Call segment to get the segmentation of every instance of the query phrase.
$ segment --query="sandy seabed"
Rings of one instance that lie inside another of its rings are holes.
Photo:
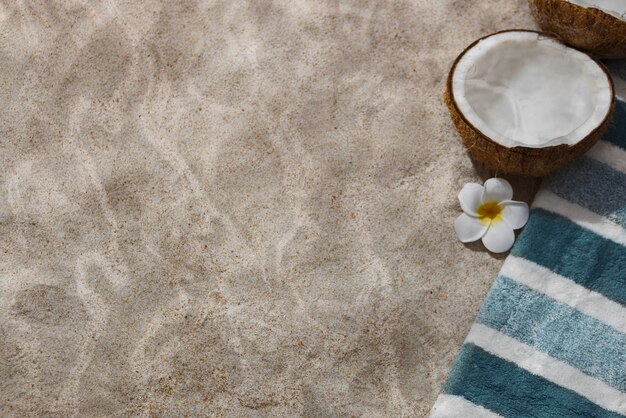
[[[534,28],[525,0],[317,1],[107,1],[5,2],[0,9],[0,416],[424,416],[432,405],[478,308],[502,262],[477,247],[457,243],[451,223],[460,212],[456,197],[463,183],[479,179],[452,126],[442,99],[446,74],[455,56],[474,39],[505,28]]]

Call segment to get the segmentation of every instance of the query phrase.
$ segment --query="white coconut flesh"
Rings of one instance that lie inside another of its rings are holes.
[[[574,145],[585,138],[603,123],[610,111],[613,94],[608,76],[596,62],[585,54],[535,32],[512,31],[495,34],[483,39],[464,53],[457,63],[452,78],[452,96],[459,110],[470,124],[493,141],[510,148],[520,146],[536,148],[565,144]]]
[[[626,0],[564,0],[571,3],[587,8],[595,8],[621,19],[626,21]]]

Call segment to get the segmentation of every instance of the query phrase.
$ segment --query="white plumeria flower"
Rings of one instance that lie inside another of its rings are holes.
[[[488,250],[495,253],[507,252],[513,245],[515,238],[514,230],[521,228],[527,223],[529,212],[528,205],[524,202],[510,200],[513,196],[513,191],[509,182],[500,178],[492,178],[487,180],[483,186],[476,183],[466,183],[458,195],[463,213],[454,221],[454,226],[458,239],[464,243],[476,241],[480,239]]]

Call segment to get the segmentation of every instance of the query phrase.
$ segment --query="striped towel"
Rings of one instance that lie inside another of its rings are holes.
[[[533,205],[529,221],[505,262],[473,325],[444,387],[431,412],[431,417],[626,417],[626,102],[618,95],[615,122],[603,139],[585,157],[544,181]],[[616,85],[625,86],[624,80],[616,80]]]

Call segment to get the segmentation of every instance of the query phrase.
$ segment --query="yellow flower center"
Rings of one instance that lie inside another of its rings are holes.
[[[503,208],[495,201],[488,201],[481,204],[477,210],[478,217],[483,223],[494,222],[500,220]]]

